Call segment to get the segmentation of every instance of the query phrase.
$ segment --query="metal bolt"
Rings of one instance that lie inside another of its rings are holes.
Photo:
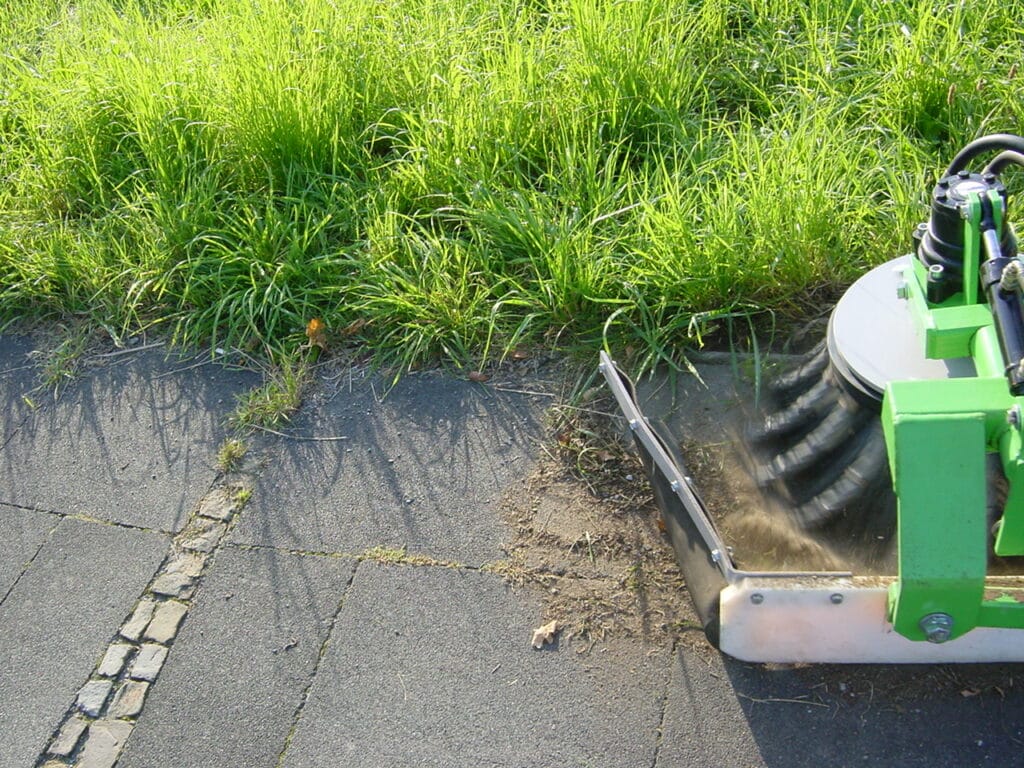
[[[638,421],[634,419],[629,421],[629,427],[631,431],[636,431],[638,428]]]
[[[606,366],[603,362],[601,363],[600,363],[598,367],[600,373],[604,374],[606,370]]]
[[[764,601],[764,595],[759,593],[755,593],[750,596],[751,603],[755,605],[761,605]]]
[[[711,558],[713,562],[717,564],[721,561],[722,557],[720,550],[715,549],[710,552]]]
[[[1006,421],[1009,426],[1015,429],[1020,429],[1021,425],[1021,408],[1019,405],[1015,405],[1006,411]]]
[[[954,621],[950,615],[943,613],[933,613],[925,616],[919,621],[919,626],[924,633],[928,642],[939,644],[949,640],[952,630]]]
[[[669,483],[671,488],[674,492],[678,492],[680,487],[680,484],[678,480],[673,480]]]
[[[844,599],[843,594],[835,593],[830,596],[830,600],[832,604],[838,605],[842,603]]]

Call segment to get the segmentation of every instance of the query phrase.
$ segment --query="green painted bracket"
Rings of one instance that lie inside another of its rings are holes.
[[[985,619],[983,598],[988,560],[986,450],[998,442],[1007,429],[1005,414],[1014,401],[1003,378],[892,382],[887,388],[883,402],[883,425],[895,490],[898,498],[899,578],[890,591],[890,618],[897,632],[913,640],[928,639],[920,624],[928,615],[943,614],[952,619],[949,640],[968,632]],[[1012,619],[1024,627],[1024,611],[1013,609]],[[1006,606],[999,606],[999,616],[1006,614]]]
[[[1024,464],[1021,425],[1005,430],[1000,443],[1000,453],[1003,458],[1003,469],[1008,481],[1009,492],[1005,503],[1003,516],[997,525],[994,546],[995,553],[1000,556],[1018,556],[1024,554],[1024,496]]]
[[[932,359],[947,359],[972,355],[971,344],[978,330],[992,323],[991,313],[985,303],[978,303],[978,276],[981,257],[981,198],[975,194],[969,196],[965,210],[964,289],[938,306],[929,304],[926,298],[927,269],[915,258],[913,262],[913,279],[908,281],[908,298],[925,339],[925,357]],[[1003,204],[997,192],[991,191],[990,196],[998,229],[1003,217]]]
[[[1024,554],[1024,445],[1019,415],[1024,399],[1011,396],[1004,374],[1002,354],[988,306],[978,303],[978,278],[981,253],[981,200],[973,194],[965,207],[964,290],[936,307],[926,301],[924,266],[914,261],[914,279],[908,281],[908,299],[925,337],[928,358],[973,357],[977,378],[894,382],[887,386],[883,402],[883,426],[898,505],[899,578],[889,591],[890,618],[897,632],[910,639],[942,641],[959,637],[977,626],[1024,628],[1024,602],[1012,594],[985,600],[988,546],[986,453],[999,452],[1010,489],[994,548],[1001,555]],[[991,198],[997,224],[1003,219],[1002,201],[993,191]]]

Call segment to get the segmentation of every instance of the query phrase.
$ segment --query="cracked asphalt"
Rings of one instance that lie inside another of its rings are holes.
[[[172,356],[159,347],[110,353],[54,397],[40,382],[33,339],[7,334],[0,341],[0,767],[119,766],[127,768],[257,766],[638,766],[964,766],[1019,763],[1024,739],[1024,694],[1007,667],[1003,686],[968,691],[949,684],[932,693],[917,686],[922,669],[900,668],[772,668],[728,660],[696,641],[667,645],[613,636],[589,652],[562,640],[538,652],[530,646],[531,629],[544,621],[543,595],[530,585],[515,587],[484,566],[502,559],[507,531],[499,502],[529,475],[541,449],[548,398],[526,390],[513,392],[430,373],[408,375],[390,392],[362,371],[302,410],[282,435],[255,436],[242,471],[224,475],[215,461],[236,396],[260,382],[254,373]],[[365,554],[376,548],[416,555],[416,564],[379,562]],[[864,687],[872,675],[889,681],[884,695]],[[913,696],[892,695],[904,683]]]

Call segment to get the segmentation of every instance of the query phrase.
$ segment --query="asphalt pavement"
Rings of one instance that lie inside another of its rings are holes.
[[[739,663],[691,641],[670,646],[641,638],[612,637],[589,650],[561,639],[539,651],[531,646],[531,630],[546,619],[539,587],[512,584],[494,567],[509,536],[500,501],[525,481],[545,446],[545,410],[553,401],[539,386],[502,389],[433,372],[406,375],[396,384],[358,368],[337,377],[282,430],[251,434],[242,468],[224,473],[217,458],[237,396],[260,383],[258,374],[200,357],[181,357],[155,345],[108,351],[59,389],[42,385],[38,341],[9,333],[0,341],[0,766],[106,768],[422,766],[593,766],[655,768],[694,766],[958,766],[1019,764],[1024,746],[1024,690],[1014,681],[1019,667],[981,671],[999,684],[971,687],[972,674],[953,667],[772,667]],[[915,691],[911,697],[893,695],[894,683]],[[920,681],[948,679],[931,692]]]

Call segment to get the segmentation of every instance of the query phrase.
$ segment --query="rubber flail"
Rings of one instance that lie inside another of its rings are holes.
[[[754,480],[763,491],[780,502],[800,528],[813,532],[839,525],[889,529],[895,522],[896,500],[891,488],[885,444],[877,408],[850,395],[833,369],[824,342],[810,351],[768,386],[768,403],[747,431],[746,442],[752,460]]]

